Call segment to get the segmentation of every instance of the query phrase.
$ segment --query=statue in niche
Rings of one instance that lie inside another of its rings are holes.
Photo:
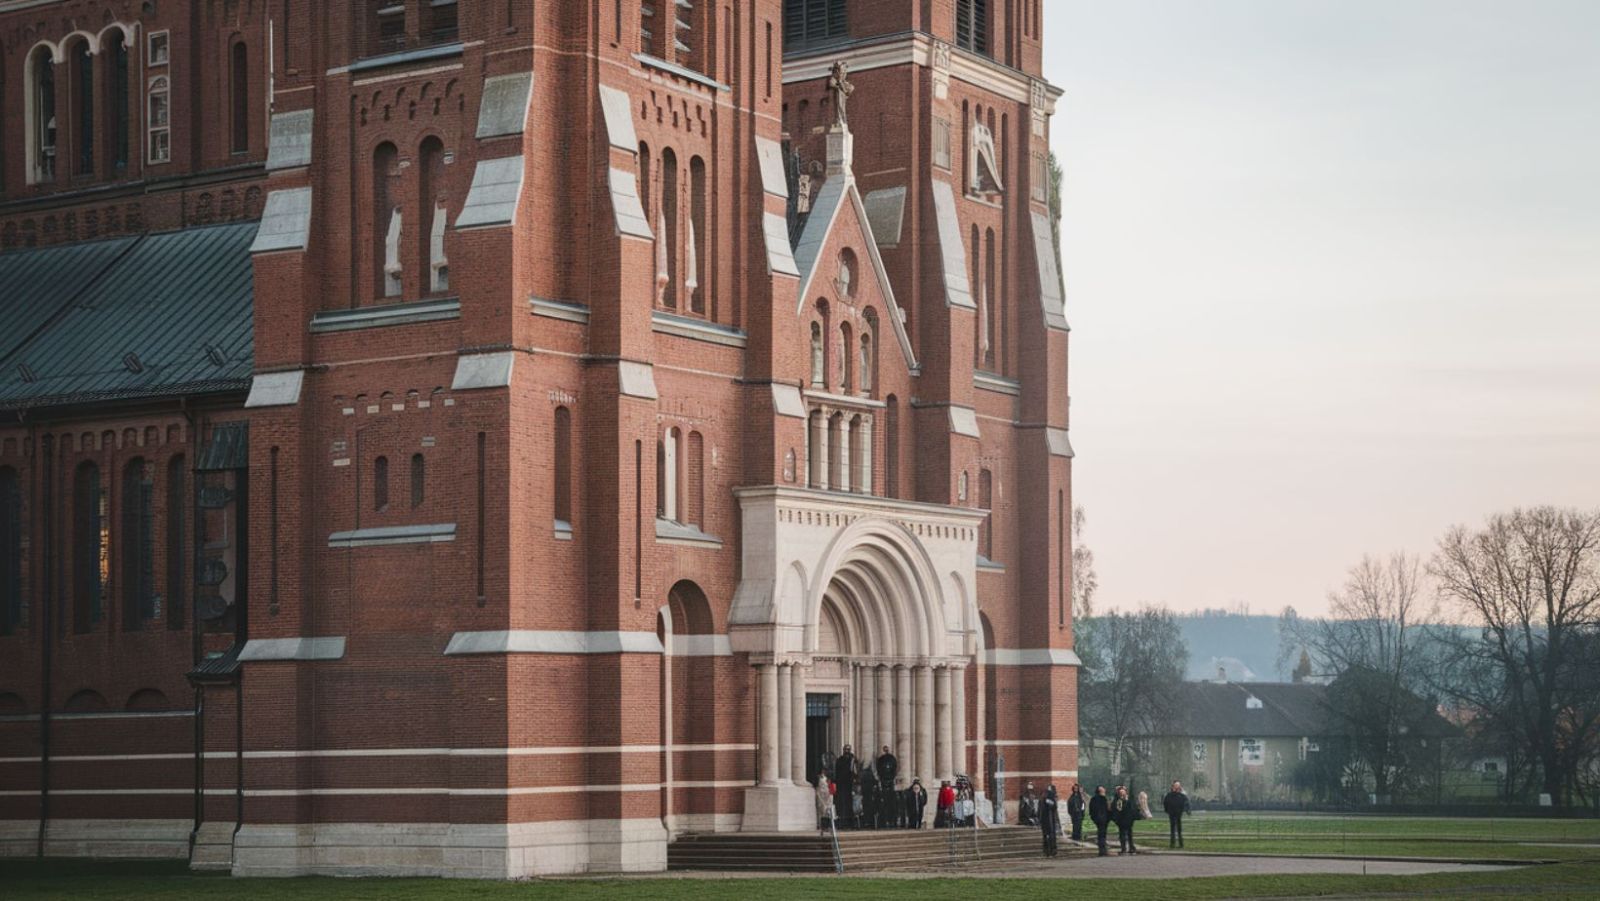
[[[849,67],[844,61],[838,60],[832,67],[827,87],[831,95],[835,113],[834,127],[841,129],[848,129],[848,117],[847,108],[849,98],[854,90],[854,86],[848,79]]]
[[[433,217],[432,232],[430,236],[430,256],[431,290],[435,292],[449,291],[449,264],[445,254],[444,242],[447,219],[445,204],[441,198],[436,204]]]
[[[811,379],[813,386],[822,386],[824,379],[824,350],[821,331],[821,326],[813,321],[811,328]]]
[[[400,259],[400,245],[402,233],[402,209],[397,206],[393,208],[385,241],[385,261],[383,269],[385,278],[384,297],[398,297],[403,293],[402,270]]]

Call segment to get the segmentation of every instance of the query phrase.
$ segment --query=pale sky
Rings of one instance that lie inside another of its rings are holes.
[[[1064,90],[1051,137],[1066,172],[1064,250],[1071,346],[1076,500],[1088,510],[1088,543],[1097,553],[1101,608],[1163,603],[1180,610],[1247,604],[1254,612],[1323,611],[1326,594],[1364,552],[1429,551],[1445,528],[1521,504],[1600,506],[1600,0],[1050,0],[1045,4],[1046,78]]]

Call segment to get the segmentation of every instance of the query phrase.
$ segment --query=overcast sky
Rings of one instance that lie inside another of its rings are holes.
[[[1442,530],[1520,504],[1600,505],[1600,1],[1583,0],[1049,0],[1045,25],[1047,79],[1064,90],[1051,137],[1066,172],[1064,250],[1070,324],[1076,500],[1088,510],[1088,543],[1097,554],[1101,607],[1162,603],[1181,610],[1245,604],[1259,612],[1324,610],[1326,593],[1364,552],[1430,551]]]

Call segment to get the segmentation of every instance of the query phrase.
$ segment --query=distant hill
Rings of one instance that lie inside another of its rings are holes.
[[[1230,681],[1288,682],[1297,658],[1287,660],[1281,670],[1277,660],[1280,645],[1277,616],[1233,613],[1217,610],[1176,615],[1189,655],[1186,678],[1190,680],[1217,680],[1220,668],[1224,668]]]
[[[1288,681],[1297,659],[1288,659],[1280,670],[1277,659],[1280,649],[1278,616],[1269,615],[1239,614],[1213,610],[1194,614],[1182,614],[1177,617],[1189,652],[1188,678],[1192,680],[1217,680],[1220,667],[1225,667],[1229,681]]]

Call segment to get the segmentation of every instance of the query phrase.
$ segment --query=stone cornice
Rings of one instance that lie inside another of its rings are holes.
[[[1054,113],[1056,100],[1065,92],[1038,78],[984,56],[953,48],[926,32],[903,32],[786,54],[783,67],[784,85],[826,78],[834,61],[845,61],[852,72],[906,65],[934,68],[936,62],[942,64],[947,53],[950,74],[958,80],[992,92],[1018,103],[1031,104],[1034,100],[1033,88],[1036,83],[1044,86],[1045,113]]]

